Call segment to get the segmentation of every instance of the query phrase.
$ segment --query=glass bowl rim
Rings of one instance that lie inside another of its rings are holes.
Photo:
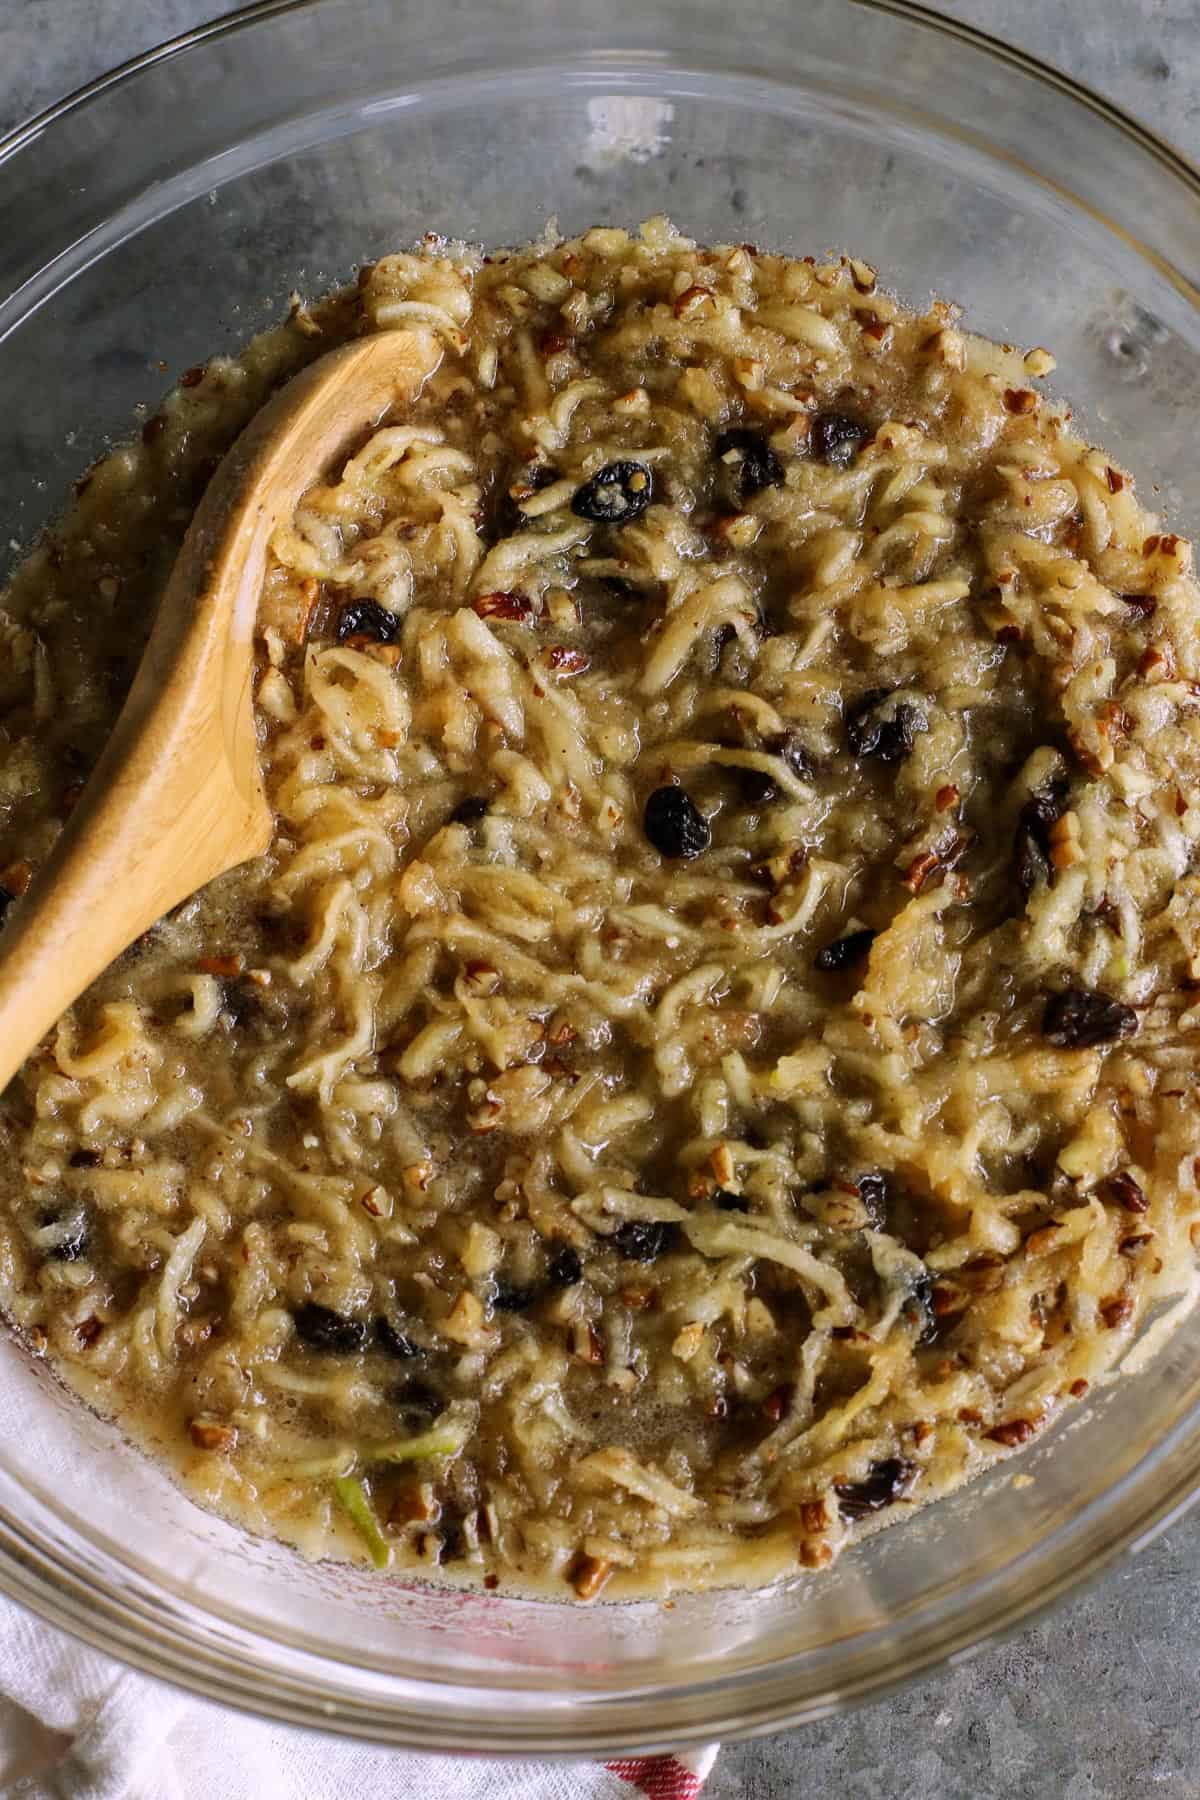
[[[325,1659],[272,1631],[253,1634],[284,1658],[295,1657],[292,1669],[255,1663],[253,1639],[230,1656],[229,1635],[246,1633],[242,1624],[179,1599],[156,1617],[145,1599],[78,1565],[72,1568],[3,1502],[8,1473],[0,1470],[0,1592],[87,1644],[143,1672],[250,1715],[407,1749],[480,1755],[477,1718],[454,1723],[452,1714],[421,1713],[416,1692],[412,1711],[399,1715],[384,1701],[310,1686]],[[777,1732],[834,1711],[884,1698],[934,1668],[960,1662],[1043,1617],[1068,1593],[1082,1593],[1120,1557],[1139,1552],[1200,1499],[1200,1407],[1155,1445],[1155,1455],[1190,1438],[1195,1445],[1186,1467],[1159,1476],[1157,1492],[1138,1497],[1150,1474],[1143,1459],[1103,1497],[1105,1503],[1125,1492],[1125,1515],[1111,1536],[1076,1544],[1036,1588],[1007,1601],[992,1593],[987,1624],[976,1613],[932,1630],[900,1674],[869,1672],[820,1697],[799,1702],[775,1696],[756,1706],[753,1695],[764,1671],[743,1672],[731,1685],[737,1718],[677,1721],[665,1735],[590,1724],[586,1708],[570,1723],[556,1711],[539,1730],[535,1716],[524,1715],[490,1754],[564,1759],[607,1754],[651,1753],[701,1744],[717,1736],[751,1737]],[[1200,164],[1116,103],[1051,64],[973,24],[955,20],[916,0],[842,0],[843,5],[903,23],[965,47],[1069,100],[1143,152],[1200,205]],[[0,165],[96,99],[194,48],[289,14],[318,13],[336,0],[252,0],[234,11],[176,34],[125,60],[0,134]],[[255,1674],[255,1696],[248,1700],[243,1676]],[[431,1746],[427,1728],[432,1721],[440,1739]],[[714,1691],[703,1677],[693,1687]]]
[[[951,18],[918,0],[841,0],[843,4],[865,12],[894,17],[969,46],[1051,88],[1063,93],[1146,150],[1200,197],[1200,164],[1184,154],[1172,141],[1148,127],[1132,113],[1044,59],[1006,42],[978,26]],[[0,134],[0,164],[68,115],[127,80],[204,43],[231,36],[266,19],[295,13],[318,12],[332,0],[250,0],[242,7],[167,38],[117,64]]]

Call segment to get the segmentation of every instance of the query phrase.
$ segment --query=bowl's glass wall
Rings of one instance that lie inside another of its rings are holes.
[[[484,12],[471,1],[322,0],[318,6],[274,7],[138,72],[0,151],[0,545],[24,543],[85,465],[187,366],[237,344],[280,311],[292,287],[318,294],[371,257],[431,230],[496,244],[530,239],[556,214],[563,231],[665,211],[694,235],[808,252],[842,247],[879,265],[905,298],[955,297],[976,329],[1057,350],[1062,391],[1183,524],[1200,524],[1200,466],[1191,454],[1200,388],[1200,322],[1186,272],[1200,268],[1200,203],[1191,174],[1153,144],[999,53],[910,15],[840,0],[747,0],[740,6],[499,0]],[[7,1340],[0,1353],[0,1585],[121,1654],[244,1705],[399,1741],[470,1750],[619,1748],[765,1728],[854,1698],[1008,1624],[1178,1504],[1197,1478],[1200,1317],[1143,1373],[1107,1393],[1019,1467],[1032,1486],[999,1476],[869,1543],[818,1580],[761,1596],[681,1597],[673,1607],[574,1609],[421,1592],[363,1572],[310,1568],[199,1513],[157,1472],[61,1395]]]

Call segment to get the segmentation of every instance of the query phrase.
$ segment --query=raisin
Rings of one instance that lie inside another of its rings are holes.
[[[560,479],[560,471],[551,463],[535,462],[529,464],[513,484],[523,487],[532,493],[540,492]]]
[[[1033,794],[1022,810],[1021,819],[1040,834],[1043,842],[1048,841],[1049,830],[1061,817],[1065,809],[1069,790],[1069,783],[1064,777],[1058,777],[1048,782]]]
[[[345,604],[339,612],[335,636],[339,643],[353,637],[363,637],[382,644],[392,644],[398,636],[401,622],[399,616],[371,600],[365,599]]]
[[[761,769],[729,764],[730,772],[735,780],[740,800],[748,808],[754,810],[770,805],[778,798],[779,790],[777,784],[770,774]]]
[[[935,1340],[938,1332],[938,1318],[934,1305],[934,1282],[932,1274],[925,1269],[914,1280],[910,1299],[906,1301],[902,1311],[920,1325],[916,1342],[922,1346]]]
[[[254,984],[236,980],[223,984],[221,1010],[228,1018],[233,1029],[242,1030],[266,1023],[266,1014],[259,991]]]
[[[850,1522],[860,1520],[891,1505],[909,1492],[919,1472],[917,1465],[904,1459],[892,1457],[873,1464],[865,1480],[857,1483],[837,1484],[835,1488],[841,1517]]]
[[[858,1177],[855,1183],[858,1196],[867,1210],[872,1228],[879,1230],[884,1228],[889,1193],[887,1177],[881,1171],[870,1171]]]
[[[653,485],[650,468],[635,461],[619,461],[607,465],[576,491],[571,502],[571,510],[577,516],[594,523],[623,525],[640,516],[652,499]]]
[[[644,832],[652,845],[663,857],[690,860],[709,848],[712,835],[708,822],[683,788],[674,785],[661,787],[653,791],[647,800],[644,812]]]
[[[871,436],[870,428],[860,421],[843,414],[828,412],[815,415],[810,427],[810,443],[814,454],[824,462],[843,469],[850,466],[861,447]]]
[[[582,1261],[577,1251],[571,1245],[560,1245],[553,1250],[548,1259],[548,1279],[554,1287],[566,1287],[573,1286],[581,1280],[583,1271]]]
[[[1039,886],[1049,884],[1053,873],[1052,866],[1048,855],[1033,831],[1019,822],[1014,847],[1016,879],[1023,895],[1027,897]]]
[[[495,1290],[491,1301],[495,1310],[507,1312],[517,1312],[526,1310],[540,1298],[541,1290],[537,1284],[524,1285],[513,1283],[501,1277],[496,1277],[494,1284]]]
[[[1042,1034],[1050,1043],[1063,1048],[1090,1048],[1134,1035],[1138,1027],[1137,1013],[1130,1006],[1095,991],[1081,988],[1069,988],[1061,993],[1052,995],[1047,999],[1042,1025]]]
[[[1122,593],[1118,596],[1130,610],[1134,618],[1139,622],[1149,619],[1156,612],[1158,603],[1156,597],[1149,595],[1141,595],[1130,593]]]
[[[749,1211],[749,1203],[745,1198],[719,1186],[714,1193],[713,1198],[718,1209],[723,1212],[730,1212],[745,1213]]]
[[[444,1563],[461,1559],[469,1552],[465,1533],[462,1514],[444,1508],[439,1525],[441,1544],[439,1562]]]
[[[43,1228],[58,1225],[63,1228],[59,1241],[44,1251],[47,1260],[72,1262],[85,1258],[89,1253],[91,1246],[91,1233],[88,1220],[82,1209],[67,1215],[51,1209],[47,1209],[39,1215],[39,1225]]]
[[[470,796],[460,802],[449,815],[448,822],[469,825],[476,823],[486,816],[491,802],[486,797]]]
[[[814,967],[821,972],[841,971],[860,962],[867,956],[878,933],[868,927],[847,934],[825,946],[814,959]]]
[[[917,735],[928,730],[928,719],[915,704],[900,700],[889,708],[892,692],[886,689],[873,689],[862,697],[846,714],[847,739],[851,752],[858,759],[874,758],[889,764],[902,760],[911,752]]]
[[[80,1149],[72,1152],[68,1160],[70,1168],[90,1168],[99,1166],[101,1159],[100,1154],[94,1150]]]
[[[612,1241],[621,1255],[631,1260],[647,1263],[655,1261],[672,1246],[677,1236],[677,1227],[665,1221],[630,1220],[620,1226],[613,1236]]]
[[[1,923],[17,896],[4,886],[0,885],[0,921]]]
[[[419,1426],[427,1424],[443,1410],[443,1397],[428,1383],[418,1378],[410,1378],[390,1393],[391,1403],[405,1419]]]
[[[735,504],[739,506],[766,487],[783,485],[785,477],[783,464],[778,456],[770,447],[762,433],[748,428],[734,428],[720,433],[715,442],[715,456],[727,471]]]
[[[374,1335],[377,1347],[387,1355],[398,1360],[409,1360],[422,1355],[420,1348],[399,1328],[385,1315],[378,1315],[374,1321]]]
[[[772,753],[780,755],[790,770],[799,780],[807,782],[812,780],[814,772],[812,762],[799,737],[795,732],[789,732],[780,737],[772,740],[768,746]]]
[[[1052,866],[1050,858],[1050,832],[1065,810],[1069,786],[1065,780],[1057,778],[1032,795],[1019,814],[1014,849],[1017,881],[1024,895],[1028,896],[1037,885],[1052,880]]]
[[[364,1322],[339,1313],[330,1308],[315,1302],[307,1302],[295,1310],[294,1317],[297,1334],[309,1348],[333,1354],[349,1354],[363,1349],[367,1340],[367,1328]]]

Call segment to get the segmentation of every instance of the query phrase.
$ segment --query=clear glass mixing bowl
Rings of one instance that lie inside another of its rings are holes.
[[[1183,525],[1200,523],[1200,464],[1192,453],[1200,385],[1200,180],[1181,158],[1115,111],[1016,54],[912,6],[851,0],[655,0],[276,0],[143,59],[0,144],[0,376],[7,418],[0,448],[0,543],[26,541],[82,468],[187,366],[241,342],[298,288],[319,293],[364,260],[429,230],[502,244],[530,239],[555,214],[565,231],[667,211],[694,235],[811,252],[844,247],[880,266],[906,297],[954,296],[981,331],[1056,348],[1063,391]],[[199,1512],[159,1473],[52,1384],[10,1341],[0,1340],[0,1587],[79,1636],[155,1673],[260,1713],[424,1749],[583,1755],[765,1731],[816,1716],[981,1645],[1122,1551],[1134,1550],[1186,1503],[1200,1476],[1200,1314],[1147,1368],[1103,1393],[1018,1466],[1033,1484],[1017,1486],[1011,1468],[850,1553],[829,1573],[763,1594],[680,1597],[673,1606],[567,1607],[423,1591],[362,1571],[308,1566]]]

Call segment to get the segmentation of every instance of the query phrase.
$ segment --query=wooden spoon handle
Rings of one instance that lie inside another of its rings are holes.
[[[435,339],[426,333],[389,332],[332,351],[295,377],[263,408],[218,467],[184,539],[130,694],[84,793],[26,897],[0,936],[0,1088],[4,1087],[49,1028],[107,965],[154,922],[210,879],[267,848],[273,823],[261,786],[252,701],[253,637],[270,538],[315,476],[396,403],[412,398],[441,356]]]

